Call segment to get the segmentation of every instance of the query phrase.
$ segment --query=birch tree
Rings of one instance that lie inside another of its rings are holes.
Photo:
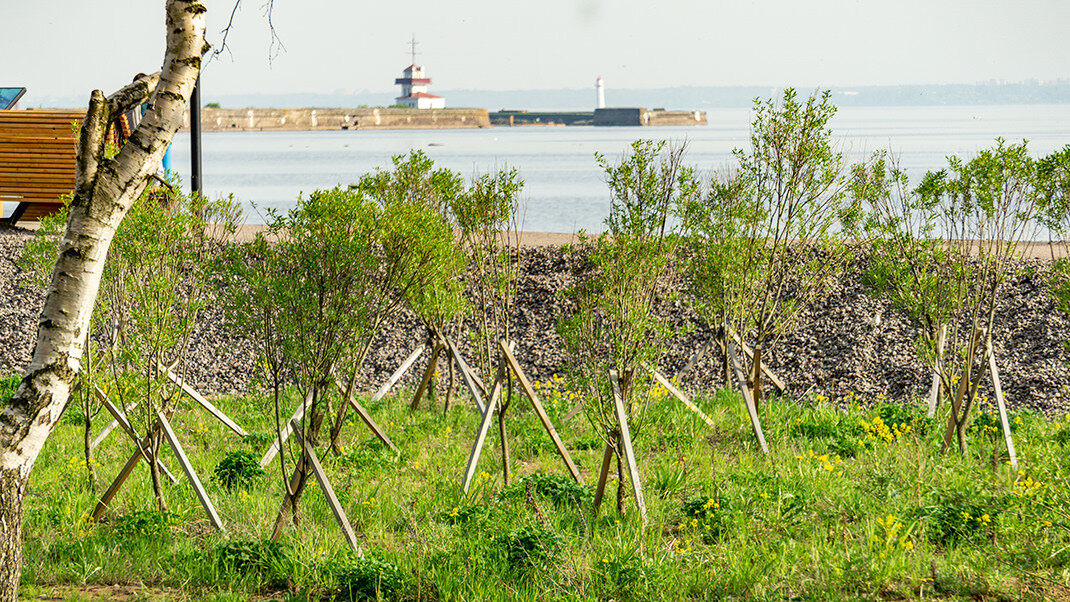
[[[117,228],[156,170],[174,134],[181,124],[205,54],[205,5],[197,0],[166,0],[166,49],[161,71],[130,84],[106,98],[99,89],[92,92],[78,143],[74,197],[70,207],[70,215],[47,293],[32,358],[18,390],[0,413],[0,602],[16,601],[22,565],[23,498],[33,465],[66,406],[82,365],[85,342],[108,250]],[[111,118],[147,101],[148,108],[142,120],[117,156],[105,157],[105,134]]]

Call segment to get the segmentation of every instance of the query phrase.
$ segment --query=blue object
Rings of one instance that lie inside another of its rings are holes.
[[[171,170],[171,146],[169,145],[163,157],[162,162],[162,167],[165,173],[170,172]]]

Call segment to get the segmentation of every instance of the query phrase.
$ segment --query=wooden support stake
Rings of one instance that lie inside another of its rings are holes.
[[[766,364],[762,361],[761,366],[761,373],[765,375],[775,387],[779,393],[783,394],[786,389],[786,385],[780,378],[776,376]],[[746,357],[753,363],[754,357],[754,351],[734,333],[730,333],[733,340],[736,344],[743,352]]]
[[[411,412],[417,410],[420,402],[428,386],[436,368],[439,356],[444,348],[444,346],[441,342],[437,342],[434,347],[427,368],[415,395],[410,408]]]
[[[378,439],[396,453],[400,451],[383,430],[374,420],[363,406],[356,401],[351,391],[346,395],[346,386],[340,379],[336,378],[335,382],[341,393],[346,396],[346,400],[366,425]]]
[[[988,356],[991,376],[1005,442],[1012,468],[1017,469],[1018,465],[1017,459],[1005,402],[1002,391],[998,368],[994,356],[994,350],[990,337],[987,344],[988,352]]]
[[[613,369],[609,371],[613,391],[615,410],[619,426],[619,439],[627,466],[634,496],[644,525],[648,523],[647,513],[632,443],[627,418],[627,414],[622,400],[617,370]]]
[[[92,522],[98,522],[103,513],[109,506],[112,500],[131,473],[138,462],[142,457],[142,449],[145,449],[151,442],[151,435],[146,435],[141,441],[138,447],[128,460],[108,489],[98,501],[91,516]]]
[[[116,423],[121,425],[124,431],[127,432],[137,447],[140,454],[148,463],[152,461],[149,453],[141,443],[141,439],[132,425],[127,418],[107,397],[99,387],[95,387],[97,396],[102,402],[104,406],[113,416]],[[177,483],[177,479],[167,468],[162,461],[157,456],[156,463],[171,483]]]
[[[690,371],[700,358],[705,355],[705,354],[714,343],[716,339],[710,339],[693,353],[684,366],[674,375],[673,380],[681,381],[685,374]]]
[[[578,403],[566,414],[562,420],[562,423],[566,423],[569,421],[581,412],[585,406],[586,400],[585,398]]]
[[[90,448],[94,449],[99,446],[106,437],[120,424],[118,418],[114,418],[111,422],[107,424],[103,430],[92,440]],[[125,415],[133,411],[139,404],[135,402],[128,405],[125,410],[121,413]],[[97,394],[99,398],[103,393],[98,387],[94,387],[99,390]],[[107,398],[105,393],[102,399]]]
[[[519,381],[524,392],[532,404],[540,420],[553,442],[558,453],[561,457],[572,476],[577,483],[582,483],[582,478],[578,470],[545,411],[528,379],[514,356],[510,347],[504,340],[499,340],[498,345],[503,354],[504,359]]]
[[[469,368],[451,341],[446,338],[446,345],[459,370],[466,385],[480,413],[485,415],[486,411],[483,400],[475,382],[474,376]]]
[[[309,403],[311,402],[312,390],[310,389],[305,398],[294,413],[290,420],[283,427],[282,431],[269,448],[260,462],[261,468],[266,468],[275,456],[281,449],[282,445],[288,438],[292,431],[291,425],[294,421],[298,421],[303,417]]]
[[[614,447],[612,443],[607,443],[605,448],[593,505],[593,515],[597,516],[599,508],[603,498],[614,453]],[[619,443],[619,437],[615,431],[611,438],[615,438]]]
[[[166,416],[161,412],[157,412],[158,424],[161,428],[186,476],[214,526],[219,530],[225,533],[226,531],[209,497],[185,453]]]
[[[368,403],[373,403],[383,398],[397,383],[413,364],[423,353],[428,344],[425,342],[419,346],[412,352],[374,395]]]
[[[473,446],[470,452],[463,476],[462,487],[462,492],[467,494],[475,474],[477,464],[489,430],[501,393],[502,386],[506,376],[504,361],[498,368],[496,377],[492,387],[492,391],[481,420]]]
[[[648,370],[658,383],[662,385],[670,394],[685,405],[689,409],[696,414],[709,426],[714,426],[714,422],[703,412],[681,391],[675,386],[658,371],[649,368],[651,367],[643,366]]]
[[[246,436],[246,432],[224,413],[211,403],[202,395],[186,383],[183,379],[161,364],[157,367],[185,393],[236,434],[242,437]]]
[[[934,418],[939,405],[942,383],[943,354],[946,342],[947,325],[942,325],[938,334],[937,341],[937,359],[934,371],[932,384],[928,400],[928,410],[927,417]]]
[[[300,434],[300,426],[295,419],[289,423],[298,443],[302,448],[305,456],[309,462],[313,473],[323,492],[338,524],[342,530],[346,540],[353,551],[361,555],[361,550],[355,534],[341,505],[313,449]]]
[[[726,350],[734,377],[738,387],[744,399],[751,423],[753,432],[763,451],[768,454],[768,447],[766,443],[755,403],[746,381],[746,377],[743,372],[740,365],[740,359],[733,343],[725,340]]]

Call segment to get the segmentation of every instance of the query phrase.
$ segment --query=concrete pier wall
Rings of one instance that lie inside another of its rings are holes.
[[[488,111],[484,109],[419,109],[387,108],[315,109],[311,108],[291,109],[223,109],[203,108],[201,116],[202,131],[300,131],[323,130],[378,129],[423,129],[478,128],[490,127]],[[183,129],[188,129],[188,113]]]
[[[607,108],[595,110],[593,123],[597,126],[671,126],[694,125],[707,125],[707,117],[704,111],[669,111],[658,109],[651,110],[640,107],[632,108]]]

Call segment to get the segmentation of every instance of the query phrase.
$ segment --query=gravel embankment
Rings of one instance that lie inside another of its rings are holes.
[[[852,391],[868,400],[883,394],[887,399],[904,400],[915,394],[927,392],[931,376],[913,353],[917,330],[886,302],[866,296],[857,266],[843,274],[834,291],[825,300],[805,309],[796,329],[765,355],[772,369],[788,383],[789,394],[801,398],[812,392],[835,398]],[[1027,259],[1005,287],[995,334],[996,357],[1009,404],[1013,407],[1029,407],[1051,415],[1070,411],[1070,354],[1065,343],[1070,340],[1070,320],[1057,310],[1042,285],[1049,263],[1040,259]],[[525,248],[517,311],[518,358],[534,380],[565,371],[565,357],[554,325],[568,305],[558,294],[573,281],[560,247]],[[0,374],[22,371],[30,357],[43,298],[41,291],[21,288],[16,259],[30,232],[0,228]],[[254,356],[249,343],[223,329],[219,311],[209,310],[200,319],[185,374],[197,388],[207,393],[242,392],[252,386]],[[411,315],[404,315],[384,330],[369,357],[361,381],[365,389],[374,389],[420,341],[421,327]],[[673,305],[674,324],[694,326],[693,332],[676,340],[662,366],[669,374],[682,365],[693,350],[705,342],[710,335],[681,299]],[[711,352],[687,378],[690,388],[718,386],[720,358]],[[426,361],[423,357],[403,382],[410,383]],[[455,341],[465,349],[467,332],[458,333]],[[982,392],[991,396],[986,378]]]

